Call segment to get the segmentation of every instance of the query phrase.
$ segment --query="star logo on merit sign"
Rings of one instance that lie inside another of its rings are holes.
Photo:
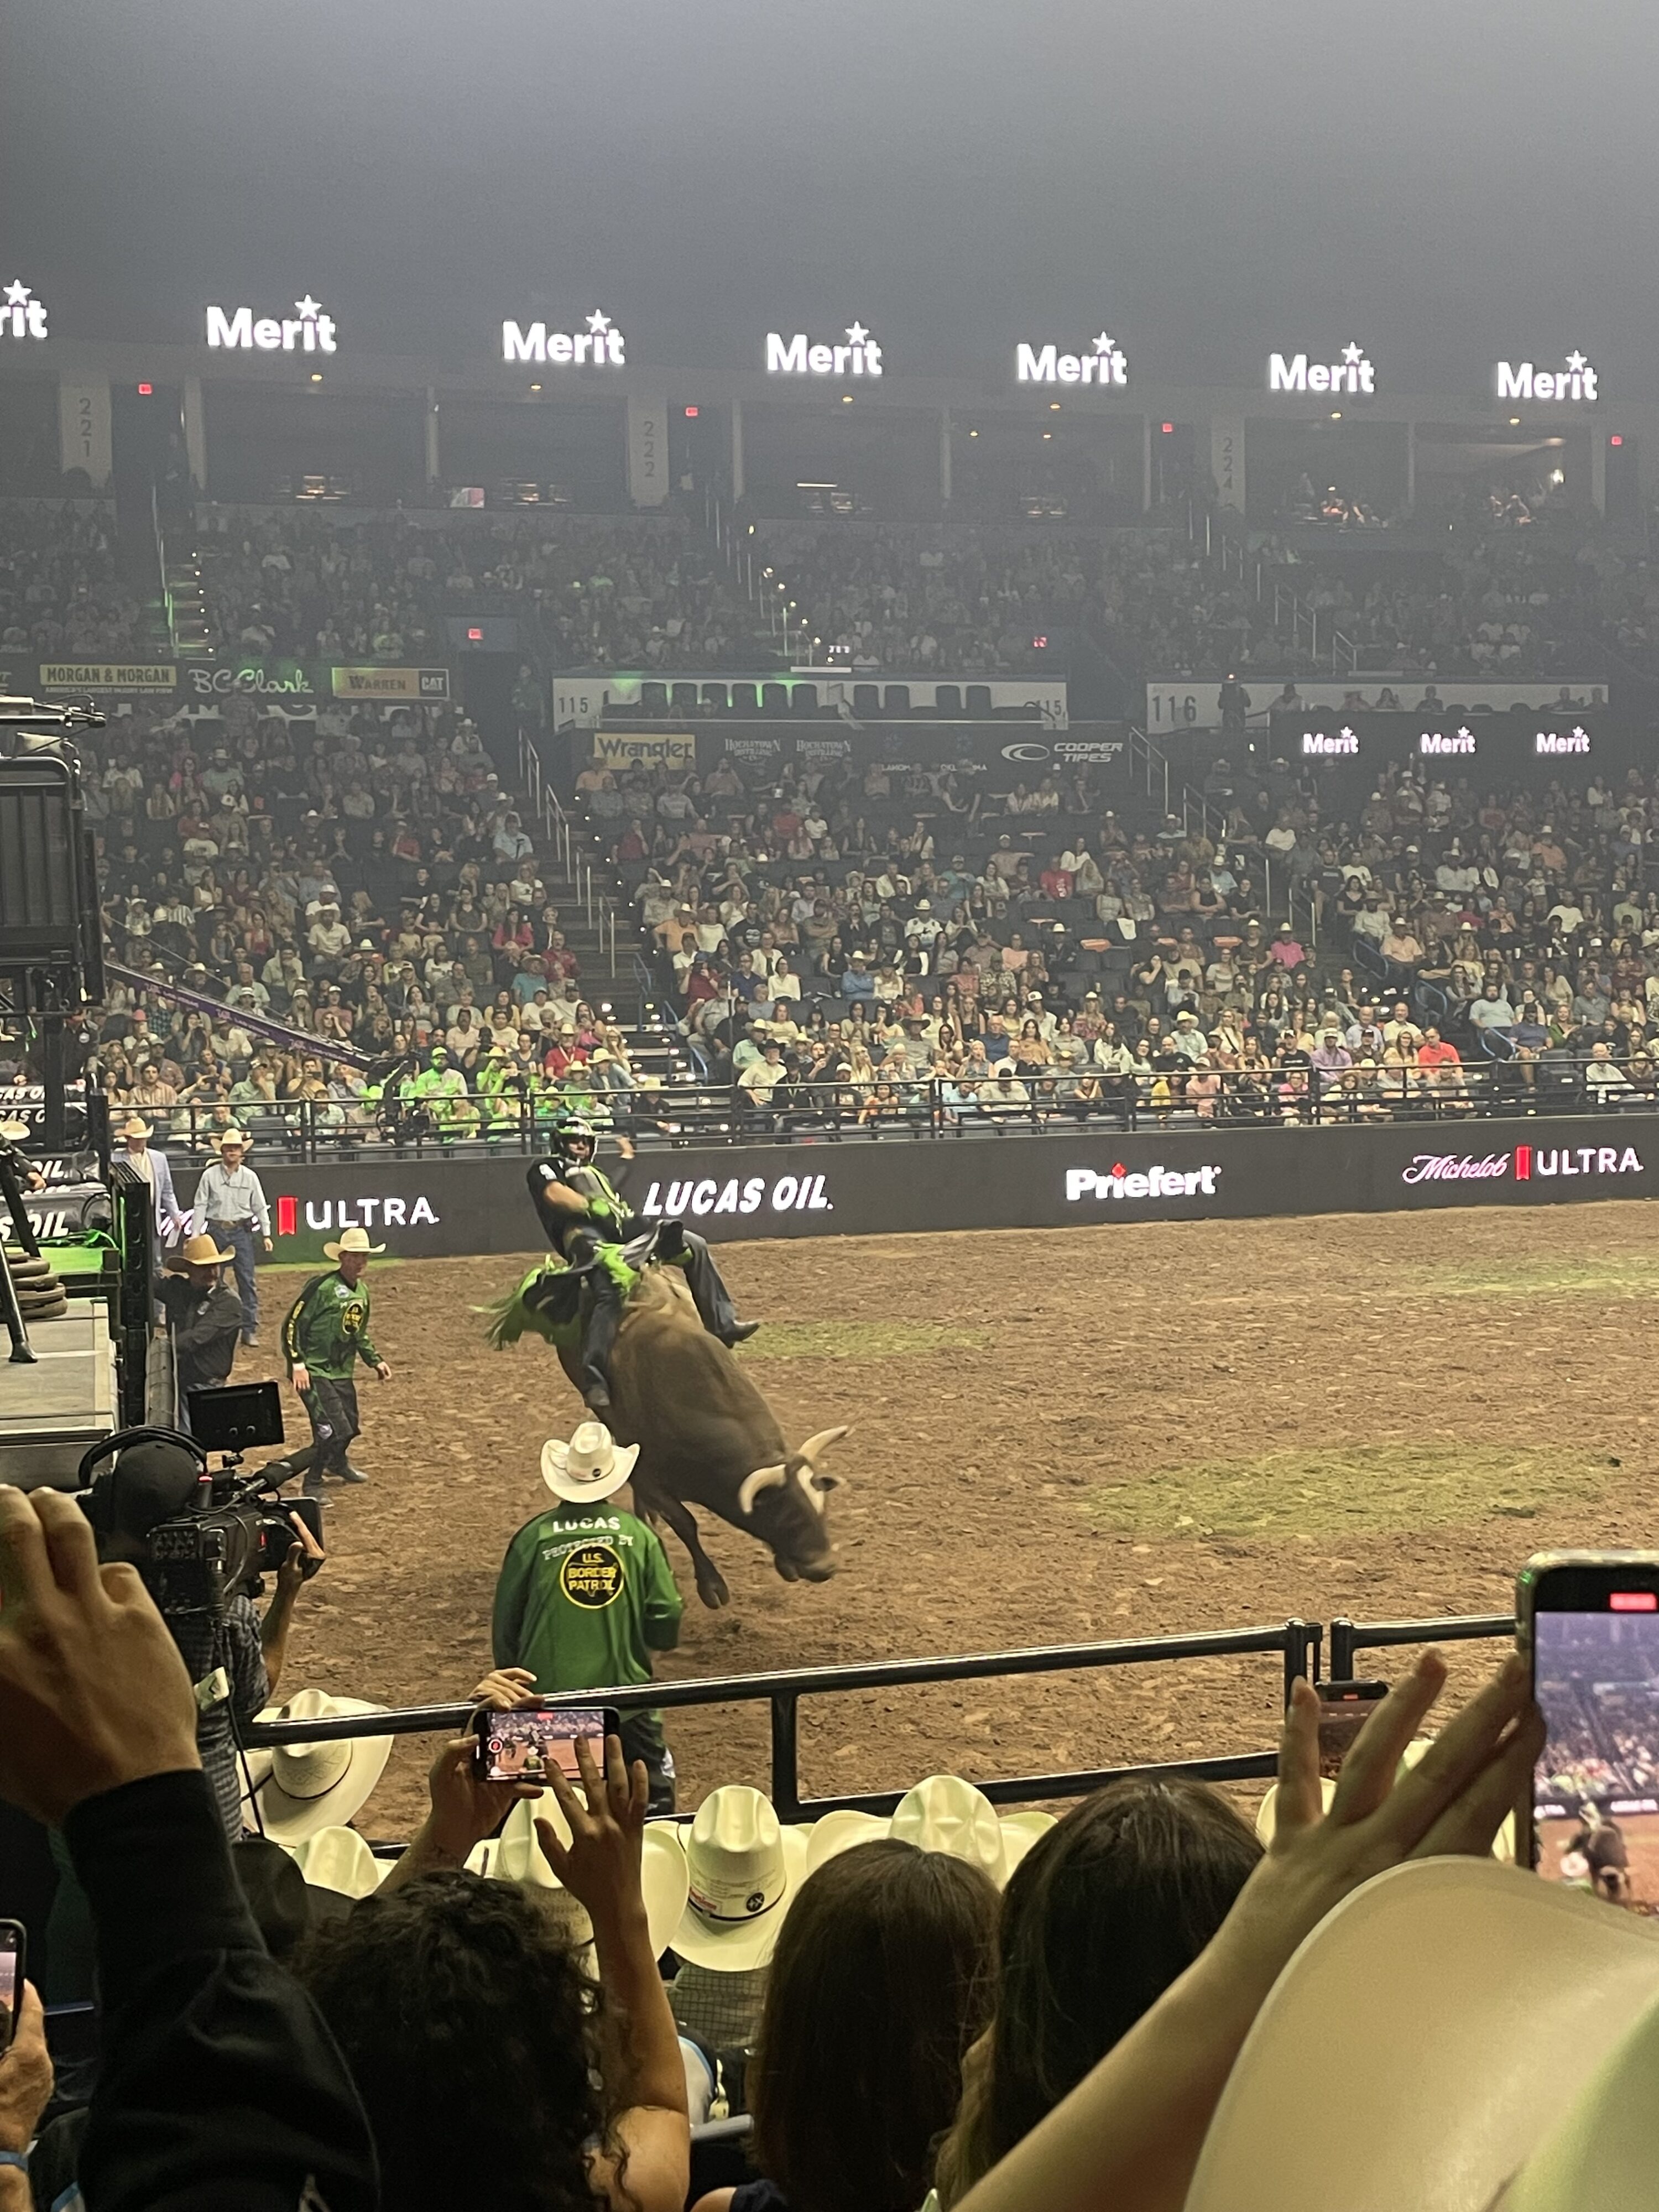
[[[589,331],[598,335],[610,331],[611,325],[609,319],[600,312],[596,311],[586,319],[586,326]]]
[[[296,311],[304,319],[314,319],[321,314],[320,304],[308,295],[295,302]]]
[[[1342,357],[1345,362],[1350,365],[1357,366],[1362,359],[1362,349],[1356,344],[1351,343],[1343,349]]]
[[[1566,356],[1566,366],[1569,371],[1574,373],[1582,373],[1588,364],[1586,357],[1580,351],[1574,351]]]
[[[31,296],[29,289],[18,282],[15,282],[4,288],[4,301],[8,306],[24,306]]]
[[[866,327],[855,321],[854,325],[847,326],[846,335],[851,343],[856,345],[863,343],[869,334]]]
[[[1103,330],[1093,342],[1094,350],[1098,355],[1109,356],[1114,350],[1113,342]]]

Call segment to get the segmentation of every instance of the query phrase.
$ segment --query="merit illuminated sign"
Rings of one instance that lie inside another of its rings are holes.
[[[1582,726],[1576,726],[1569,732],[1540,730],[1535,733],[1534,744],[1535,755],[1541,757],[1571,755],[1587,756],[1591,750],[1591,738]]]
[[[19,339],[45,340],[49,334],[44,302],[32,296],[29,288],[15,280],[0,289],[0,335]]]
[[[1319,732],[1305,732],[1301,738],[1300,748],[1303,757],[1354,757],[1358,755],[1359,749],[1358,736],[1352,728],[1345,727],[1334,734]]]
[[[335,319],[323,313],[319,304],[308,295],[295,303],[296,313],[291,318],[257,318],[246,305],[229,313],[215,305],[206,309],[206,340],[210,349],[333,354],[337,351]]]
[[[1092,342],[1091,351],[1079,355],[1059,352],[1052,342],[1039,349],[1022,342],[1016,348],[1016,380],[1018,383],[1077,384],[1121,387],[1127,384],[1127,360],[1104,330]]]
[[[1311,360],[1305,352],[1289,357],[1276,352],[1270,356],[1267,380],[1269,392],[1291,392],[1319,394],[1370,394],[1376,390],[1374,366],[1359,346],[1351,343],[1343,348],[1340,360],[1328,363]]]
[[[1477,749],[1475,735],[1466,726],[1462,726],[1454,733],[1430,731],[1420,732],[1417,749],[1420,755],[1431,757],[1459,756],[1473,756]]]
[[[883,374],[882,347],[857,320],[844,331],[847,343],[834,345],[811,342],[807,333],[799,331],[787,339],[775,331],[768,332],[765,343],[765,363],[769,374],[820,376],[879,376]]]
[[[1498,399],[1594,403],[1597,398],[1597,373],[1580,351],[1566,355],[1562,370],[1538,369],[1530,360],[1515,363],[1500,360],[1495,366],[1495,392]]]
[[[584,330],[572,332],[549,330],[545,322],[538,320],[524,328],[511,319],[502,324],[502,357],[506,362],[546,363],[561,365],[625,366],[623,334],[599,311],[586,316]]]

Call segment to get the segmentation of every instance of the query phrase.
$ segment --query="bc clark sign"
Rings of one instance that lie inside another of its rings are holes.
[[[176,688],[178,670],[173,664],[56,662],[40,664],[40,680],[43,690],[130,692],[170,692]]]
[[[220,665],[186,665],[186,692],[193,699],[210,699],[234,696],[272,696],[314,702],[316,693],[309,671],[296,659],[245,659]]]
[[[1496,364],[1494,377],[1496,397],[1501,400],[1595,403],[1597,398],[1597,373],[1580,350],[1566,355],[1563,368],[1558,370],[1536,368],[1530,360],[1513,363],[1504,359]]]
[[[1127,358],[1103,329],[1084,352],[1076,354],[1060,351],[1053,342],[1038,348],[1022,342],[1016,346],[1016,382],[1022,384],[1058,384],[1124,387],[1127,384]]]
[[[777,331],[768,331],[765,343],[765,366],[769,374],[810,376],[880,376],[883,372],[883,349],[865,325],[857,320],[845,330],[845,343],[828,343],[815,342],[808,332],[798,331],[787,338]]]
[[[1290,357],[1276,351],[1270,356],[1267,374],[1268,391],[1315,394],[1370,394],[1376,391],[1374,365],[1359,345],[1351,343],[1341,349],[1339,358],[1328,363],[1301,351]]]
[[[335,697],[446,701],[450,696],[449,672],[446,669],[418,669],[368,665],[333,665],[330,672],[331,692]]]
[[[247,305],[228,312],[215,305],[206,308],[206,343],[212,349],[334,355],[337,350],[337,321],[323,312],[319,303],[308,294],[295,302],[293,317],[258,317]]]
[[[603,313],[596,310],[586,318],[583,329],[569,331],[550,329],[544,319],[521,325],[512,319],[502,324],[502,357],[506,362],[556,365],[625,366],[623,335]]]

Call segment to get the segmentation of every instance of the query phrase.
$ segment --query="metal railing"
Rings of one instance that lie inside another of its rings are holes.
[[[1323,1632],[1318,1624],[1293,1619],[1279,1626],[1034,1648],[1011,1652],[849,1665],[587,1690],[547,1699],[555,1710],[607,1705],[623,1711],[762,1703],[769,1711],[770,1796],[780,1820],[796,1822],[843,1809],[891,1814],[903,1793],[895,1790],[803,1798],[799,1774],[799,1706],[809,1697],[1146,1664],[1262,1655],[1279,1656],[1285,1698],[1297,1678],[1317,1677]],[[994,1804],[1085,1796],[1123,1777],[1177,1774],[1216,1782],[1273,1778],[1277,1752],[1270,1748],[1240,1753],[989,1779],[978,1785]],[[466,1729],[475,1708],[466,1704],[446,1704],[323,1719],[253,1723],[244,1734],[246,1747]]]
[[[617,906],[597,878],[592,859],[579,841],[577,829],[544,774],[536,741],[528,731],[519,732],[520,781],[533,814],[550,844],[574,898],[582,909],[586,926],[595,932],[601,952],[607,957],[611,976],[617,976]]]
[[[1382,1623],[1358,1623],[1340,1615],[1329,1625],[1329,1676],[1335,1680],[1353,1679],[1355,1655],[1359,1651],[1411,1645],[1513,1638],[1516,1625],[1512,1616],[1460,1616],[1442,1620]]]
[[[1590,1120],[1602,1133],[1595,1145],[1544,1150],[1528,1172],[1573,1176],[1589,1170],[1578,1158],[1607,1148],[1622,1114],[1659,1112],[1659,1083],[1651,1066],[1621,1091],[1587,1084],[1583,1062],[1566,1069],[1510,1061],[1435,1070],[1387,1067],[1335,1072],[1305,1067],[1123,1073],[1024,1068],[1006,1088],[994,1079],[971,1086],[934,1076],[842,1078],[819,1082],[785,1080],[768,1097],[742,1085],[691,1081],[599,1092],[555,1087],[536,1094],[490,1092],[451,1102],[282,1099],[230,1106],[141,1106],[158,1142],[186,1157],[211,1158],[213,1134],[233,1119],[267,1154],[307,1161],[374,1151],[380,1158],[451,1158],[540,1151],[562,1122],[577,1115],[649,1149],[702,1144],[1003,1139],[1055,1131],[1353,1127],[1383,1123],[1432,1126],[1442,1138],[1462,1131],[1478,1146],[1475,1131],[1547,1116]]]

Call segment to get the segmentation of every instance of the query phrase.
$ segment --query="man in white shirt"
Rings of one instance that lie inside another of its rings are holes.
[[[242,1310],[242,1343],[252,1347],[258,1344],[258,1304],[255,1248],[256,1234],[267,1254],[272,1249],[270,1209],[258,1176],[246,1165],[246,1139],[243,1131],[234,1127],[224,1130],[220,1139],[220,1158],[205,1168],[198,1186],[191,1220],[194,1231],[212,1234],[220,1248],[231,1249]]]
[[[125,1165],[150,1188],[153,1198],[155,1231],[160,1243],[169,1244],[188,1227],[190,1217],[177,1200],[169,1163],[164,1154],[149,1150],[151,1126],[135,1115],[117,1131],[125,1147],[121,1156]]]

